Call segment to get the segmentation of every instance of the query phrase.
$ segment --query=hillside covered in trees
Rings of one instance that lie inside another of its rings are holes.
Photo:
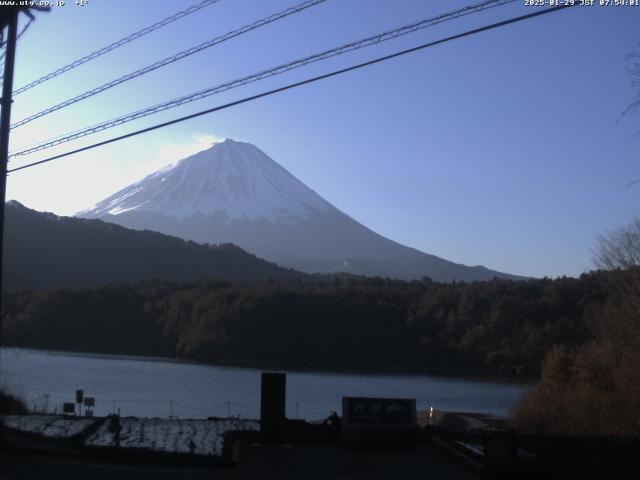
[[[4,329],[5,345],[78,351],[168,356],[207,362],[217,362],[294,365],[334,368],[418,368],[440,370],[444,373],[509,370],[515,368],[533,373],[538,371],[545,353],[557,344],[578,345],[584,340],[588,325],[610,294],[607,279],[618,272],[596,272],[576,278],[542,279],[516,282],[507,280],[469,283],[438,283],[428,280],[407,282],[376,278],[239,283],[208,281],[186,284],[150,281],[84,290],[19,291],[6,294]]]
[[[7,289],[83,288],[155,278],[172,281],[193,281],[208,278],[224,278],[230,280],[258,280],[299,278],[306,275],[263,260],[232,244],[212,245],[203,245],[150,231],[136,231],[100,221],[58,216],[50,213],[37,212],[13,201],[6,204],[6,219],[4,253],[4,284]]]
[[[595,259],[598,266],[613,273],[606,275],[607,300],[594,312],[587,324],[586,338],[579,344],[564,342],[555,346],[546,354],[539,382],[523,399],[514,414],[513,425],[517,430],[544,434],[582,436],[605,435],[640,438],[640,317],[640,219],[636,218],[629,225],[620,227],[598,238],[599,245]]]

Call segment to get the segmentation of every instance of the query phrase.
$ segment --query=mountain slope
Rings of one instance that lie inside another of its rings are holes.
[[[342,212],[307,187],[255,146],[246,143],[227,140],[150,175],[100,202],[92,209],[77,214],[85,218],[98,218],[134,229],[149,229],[202,243],[232,242],[257,255],[279,264],[307,272],[342,272],[410,279],[428,276],[440,281],[463,280],[487,280],[495,277],[517,278],[478,266],[472,267],[454,263],[404,246],[377,234]]]
[[[256,257],[233,245],[207,246],[149,231],[135,231],[97,220],[89,220],[57,216],[53,214],[37,212],[27,208],[17,202],[7,202],[6,207],[5,252],[5,289],[30,288],[36,289],[62,287],[84,288],[113,283],[153,278],[178,281],[187,281],[209,278],[236,280],[289,279],[305,276],[297,272],[279,267]]]

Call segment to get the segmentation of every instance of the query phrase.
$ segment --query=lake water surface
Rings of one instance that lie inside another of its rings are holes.
[[[85,395],[96,398],[95,415],[107,415],[117,408],[126,416],[167,417],[171,415],[186,418],[235,415],[250,418],[259,418],[261,369],[180,363],[165,359],[79,354],[9,348],[0,348],[0,381],[5,388],[26,400],[30,408],[43,409],[46,401],[49,411],[61,411],[62,402],[74,402],[76,389],[84,389]],[[341,411],[341,396],[369,396],[415,398],[419,411],[431,407],[438,410],[476,412],[506,415],[530,386],[525,384],[413,375],[329,373],[289,371],[287,377],[287,417],[312,419],[325,418],[332,410]]]

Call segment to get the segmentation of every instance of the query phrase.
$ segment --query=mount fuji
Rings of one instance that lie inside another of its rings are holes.
[[[487,280],[495,277],[518,279],[522,278],[490,270],[482,266],[464,266],[402,245],[379,235],[342,212],[314,192],[254,145],[228,139],[160,170],[102,200],[91,209],[80,212],[75,216],[99,219],[137,230],[147,229],[202,243],[214,244],[231,242],[256,255],[284,266],[311,273],[330,272],[345,272],[362,275],[410,279],[418,279],[427,276],[439,281],[466,280]]]

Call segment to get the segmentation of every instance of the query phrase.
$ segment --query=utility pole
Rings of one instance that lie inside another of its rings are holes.
[[[20,10],[16,9],[10,15],[7,20],[8,33],[7,37],[3,83],[0,118],[0,342],[2,338],[2,320],[4,313],[2,297],[3,287],[4,227],[5,206],[6,194],[6,185],[8,165],[8,155],[10,124],[10,120],[12,101],[13,82],[17,36],[17,23]]]
[[[2,97],[0,101],[0,346],[2,342],[2,330],[4,311],[2,294],[3,286],[4,229],[7,173],[8,167],[8,154],[14,71],[16,47],[18,34],[17,33],[18,19],[20,12],[24,12],[30,19],[35,20],[32,11],[49,12],[51,7],[30,5],[31,6],[7,6],[0,8],[0,29],[7,27],[7,35],[3,78]]]

